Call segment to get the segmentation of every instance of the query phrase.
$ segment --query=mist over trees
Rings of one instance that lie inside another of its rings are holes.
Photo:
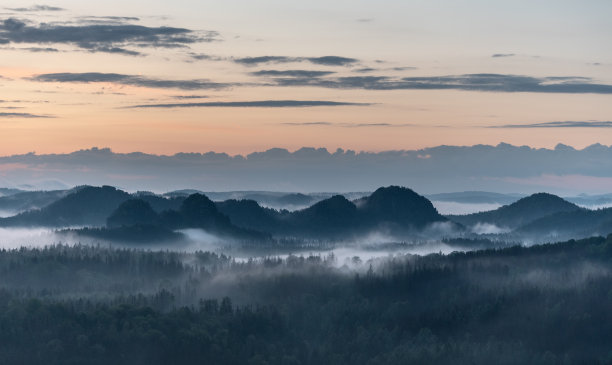
[[[612,284],[612,236],[546,245],[441,255],[415,256],[409,255],[363,262],[356,258],[343,263],[330,256],[290,256],[284,259],[270,257],[239,262],[222,255],[206,252],[187,253],[146,251],[84,246],[56,246],[40,249],[0,250],[0,341],[0,360],[4,363],[53,364],[134,364],[199,363],[203,361],[226,364],[262,363],[279,364],[401,364],[405,363],[510,364],[606,363],[610,361],[609,336],[612,326],[610,288]]]

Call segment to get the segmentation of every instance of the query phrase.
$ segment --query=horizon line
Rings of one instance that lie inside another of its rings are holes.
[[[115,155],[119,155],[142,154],[151,156],[166,157],[174,157],[178,155],[205,155],[209,154],[220,155],[225,155],[229,157],[246,157],[253,154],[264,153],[276,150],[294,154],[300,151],[305,150],[324,151],[331,155],[339,153],[346,154],[377,154],[393,152],[418,152],[438,148],[448,147],[453,148],[464,148],[485,147],[500,148],[498,147],[528,148],[531,150],[546,150],[550,151],[563,150],[572,150],[578,152],[586,150],[595,147],[612,148],[612,144],[608,145],[598,142],[589,145],[582,148],[559,142],[553,148],[541,147],[534,147],[527,145],[517,145],[505,142],[500,142],[496,145],[483,143],[468,145],[461,145],[443,144],[415,149],[364,150],[360,150],[346,149],[339,147],[335,150],[324,147],[303,146],[292,150],[284,147],[271,147],[261,150],[257,150],[244,154],[239,153],[233,154],[211,150],[205,152],[187,151],[182,151],[171,154],[160,154],[152,152],[137,151],[125,152],[116,152],[110,147],[102,147],[94,146],[68,152],[61,152],[39,153],[35,151],[6,155],[0,155],[0,158],[4,158],[26,156],[33,156],[68,155],[83,152],[94,152],[111,153]]]

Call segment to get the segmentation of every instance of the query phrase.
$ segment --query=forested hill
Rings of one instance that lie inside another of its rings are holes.
[[[555,195],[544,193],[537,193],[521,199],[511,204],[503,206],[495,210],[465,215],[459,215],[447,216],[452,220],[465,225],[474,225],[480,223],[493,224],[501,227],[516,228],[530,223],[540,218],[556,213],[576,211],[581,209],[576,205],[565,200]]]

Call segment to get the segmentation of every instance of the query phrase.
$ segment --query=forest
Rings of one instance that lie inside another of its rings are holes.
[[[13,364],[366,364],[492,364],[604,364],[612,362],[612,313],[612,235],[528,247],[522,246],[421,256],[404,254],[367,260],[357,257],[342,261],[330,253],[238,259],[214,252],[183,252],[118,248],[110,246],[56,245],[39,248],[4,249],[0,251],[0,363]]]

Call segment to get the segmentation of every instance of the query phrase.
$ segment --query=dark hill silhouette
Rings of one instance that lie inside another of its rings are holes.
[[[216,204],[203,194],[196,193],[189,196],[182,203],[178,211],[164,211],[161,216],[163,224],[173,229],[192,228],[201,228],[211,233],[241,239],[266,240],[270,238],[269,234],[249,229],[236,226],[231,222],[229,217],[221,213],[217,208]]]
[[[426,198],[405,187],[393,186],[389,186],[378,189],[368,197],[358,201],[359,210],[366,220],[372,224],[394,224],[404,228],[421,228],[434,222],[446,221],[447,219],[438,213],[430,201]]]
[[[79,225],[101,226],[105,224],[108,216],[122,203],[132,197],[129,194],[110,186],[94,187],[88,186],[80,188],[74,192],[58,200],[39,210],[33,210],[22,213],[12,217],[0,219],[0,225],[5,226],[37,226],[60,227]]]
[[[171,197],[165,198],[167,197],[151,194],[134,194],[135,197],[144,201],[148,203],[155,212],[160,213],[166,210],[178,210],[186,197],[182,196]]]
[[[289,225],[285,228],[291,231],[308,236],[315,236],[319,237],[326,236],[336,236],[342,234],[347,234],[361,228],[359,223],[359,219],[356,205],[341,195],[337,195],[316,203],[308,208],[291,213],[284,221]]]
[[[218,209],[230,217],[231,222],[241,227],[268,231],[278,236],[294,236],[324,239],[349,239],[355,235],[366,233],[379,229],[383,229],[387,232],[401,234],[416,229],[421,229],[431,223],[447,221],[447,219],[439,214],[428,199],[407,188],[391,186],[378,189],[371,195],[352,202],[341,195],[336,195],[318,202],[307,208],[292,212],[275,210],[261,207],[256,201],[244,200],[229,200],[217,203]]]
[[[155,212],[149,203],[141,199],[129,199],[121,204],[107,219],[107,227],[113,228],[115,227],[139,225],[156,225],[160,223],[159,215]]]
[[[231,222],[236,225],[244,228],[264,231],[269,232],[275,232],[280,229],[279,212],[273,209],[261,207],[255,200],[239,200],[231,199],[221,202],[217,202],[216,205],[219,211],[230,218]]]
[[[553,214],[580,210],[581,208],[555,195],[544,193],[537,193],[519,200],[514,203],[503,206],[495,210],[465,215],[447,216],[454,221],[468,226],[480,223],[485,223],[494,224],[501,227],[516,228],[530,223],[536,220]]]

